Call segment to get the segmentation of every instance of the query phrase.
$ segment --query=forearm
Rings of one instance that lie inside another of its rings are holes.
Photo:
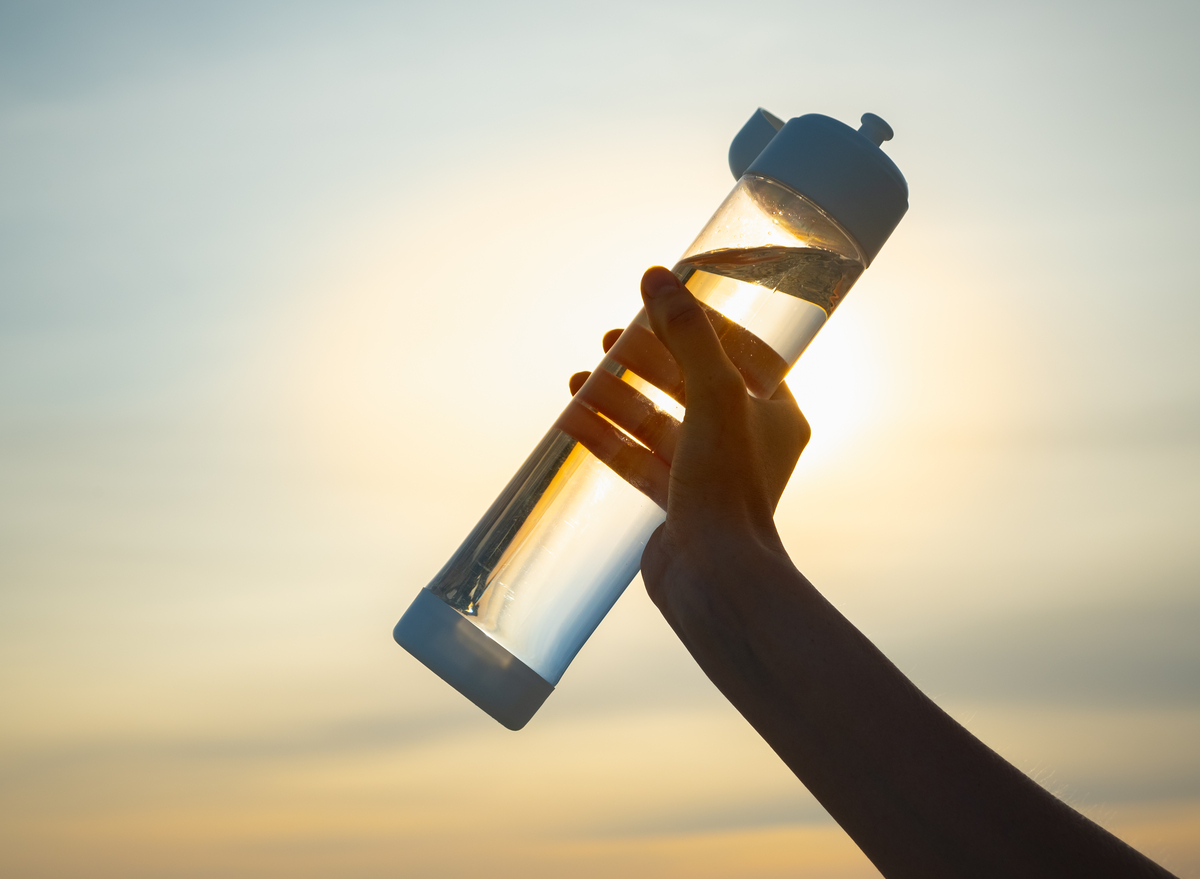
[[[882,871],[888,877],[973,876],[1167,876],[1171,875],[1049,794],[981,743],[927,698],[797,572],[780,547],[744,541],[708,544],[707,557],[674,572],[669,588],[654,590],[655,600],[701,667]]]

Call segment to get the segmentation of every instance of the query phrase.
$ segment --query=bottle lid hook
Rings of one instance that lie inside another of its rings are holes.
[[[872,113],[864,113],[861,118],[861,126],[858,131],[862,134],[876,146],[881,146],[883,142],[891,140],[894,134],[892,128],[880,117]]]

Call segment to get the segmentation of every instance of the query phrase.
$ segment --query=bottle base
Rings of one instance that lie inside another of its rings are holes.
[[[508,729],[519,730],[530,720],[555,687],[426,588],[422,590],[395,627],[393,634],[397,642],[432,671]]]

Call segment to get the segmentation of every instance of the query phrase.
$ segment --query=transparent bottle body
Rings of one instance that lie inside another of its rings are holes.
[[[616,473],[567,433],[552,427],[455,554],[426,588],[552,684],[557,684],[570,662],[638,571],[643,547],[666,514],[654,501]],[[725,348],[746,377],[750,392],[766,397],[772,393],[864,269],[864,261],[854,240],[804,197],[776,181],[747,174],[738,183],[673,270],[700,301],[729,320],[751,344]],[[633,387],[669,416],[682,421],[684,408],[613,356],[616,348],[597,365]],[[644,312],[638,312],[630,326],[649,329]]]

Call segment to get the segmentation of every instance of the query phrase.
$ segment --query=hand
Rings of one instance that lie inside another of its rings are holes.
[[[750,546],[784,554],[774,523],[775,509],[811,432],[779,370],[776,389],[766,398],[751,394],[746,370],[737,368],[750,346],[722,344],[708,314],[670,271],[656,266],[643,275],[642,294],[651,327],[682,372],[687,408],[671,464],[666,521],[650,539],[642,558],[643,577],[650,595],[673,623],[679,610],[676,603],[700,597],[677,592],[690,587],[699,571],[712,569],[720,557],[739,556]]]
[[[654,534],[643,556],[643,573],[652,596],[681,560],[697,564],[719,546],[744,538],[783,551],[773,525],[774,510],[811,432],[792,395],[780,381],[788,365],[754,335],[699,303],[669,270],[656,266],[645,273],[641,286],[649,329],[638,319],[625,332],[611,331],[604,336],[604,349],[617,362],[688,407],[681,424],[628,384],[606,370],[572,375],[570,388],[575,397],[557,425],[667,510],[667,522]],[[641,442],[635,442],[597,414],[602,414]],[[776,388],[766,399],[750,394]]]

